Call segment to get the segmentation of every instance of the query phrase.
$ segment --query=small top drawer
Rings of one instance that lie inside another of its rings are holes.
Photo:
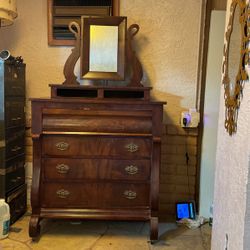
[[[6,83],[5,86],[5,95],[8,96],[24,96],[25,94],[25,66],[23,65],[19,65],[17,66],[13,64],[6,64],[5,69],[5,79]]]
[[[83,132],[95,132],[118,133],[146,134],[152,134],[152,111],[148,110],[106,110],[99,107],[89,107],[87,106],[82,109],[63,109],[49,108],[43,109],[43,122],[42,120],[43,131],[60,131]]]
[[[150,137],[121,137],[99,136],[75,136],[71,135],[67,136],[55,135],[44,135],[42,141],[42,149],[43,155],[54,156],[111,156],[109,157],[116,156],[120,158],[123,157],[132,157],[134,158],[139,157],[151,158],[151,153],[152,141]]]

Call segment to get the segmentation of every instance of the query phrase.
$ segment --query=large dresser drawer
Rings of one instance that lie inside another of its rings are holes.
[[[11,217],[10,220],[10,224],[12,224],[20,217],[26,212],[27,204],[27,188],[26,184],[24,184],[13,190],[6,195],[6,200],[10,207],[10,213]]]
[[[24,102],[24,98],[8,98],[6,101],[5,105],[6,111],[6,118],[5,116],[6,121],[6,125],[9,129],[9,127],[14,127],[18,126],[25,125],[25,119]]]
[[[147,181],[150,177],[150,160],[119,160],[97,159],[79,159],[57,158],[43,158],[44,174],[44,180],[63,180],[67,181],[72,180],[88,179],[119,180],[142,180]]]
[[[24,146],[25,140],[25,132],[24,130],[20,130],[20,128],[16,128],[18,129],[8,129],[6,132],[7,137],[6,144],[6,158],[8,159],[15,156],[20,155],[25,153],[25,144]]]
[[[114,110],[92,110],[92,108],[86,107],[85,110],[77,109],[79,110],[67,109],[43,109],[43,121],[42,125],[44,131],[56,131],[91,132],[123,133],[144,134],[152,134],[152,111],[148,110],[142,111]]]
[[[11,172],[6,174],[6,192],[8,192],[21,185],[25,183],[25,171],[24,167],[23,167]]]
[[[24,183],[25,183],[25,170],[24,166],[25,162],[25,154],[18,156],[7,161],[6,162],[5,166],[6,166],[5,172],[6,172],[5,184],[6,186],[6,192],[8,192],[13,189],[19,186]]]
[[[94,136],[71,136],[73,135],[66,136],[48,135],[44,135],[42,141],[42,149],[43,155],[52,156],[108,156],[113,157],[111,156],[124,157],[142,157],[151,158],[151,153],[152,141],[150,137],[116,137]]]
[[[78,208],[111,208],[118,207],[116,208],[133,207],[149,207],[149,184],[128,184],[112,183],[114,184],[106,183],[91,183],[77,184],[75,183],[71,184],[49,183],[44,183],[42,193],[42,207],[53,207]]]

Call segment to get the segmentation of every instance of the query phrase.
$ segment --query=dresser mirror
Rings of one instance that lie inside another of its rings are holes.
[[[229,21],[226,34],[226,41],[224,49],[223,76],[223,81],[225,92],[225,105],[226,109],[225,118],[225,127],[229,134],[231,135],[236,132],[237,128],[237,119],[243,92],[244,82],[248,79],[248,75],[246,69],[246,65],[248,64],[249,52],[249,38],[250,40],[248,17],[248,5],[246,1],[238,0],[233,0],[230,7],[230,14]]]
[[[62,85],[80,85],[74,72],[75,66],[80,57],[80,78],[94,81],[97,80],[104,86],[109,86],[109,81],[113,81],[112,86],[139,87],[143,87],[141,82],[143,75],[143,70],[140,61],[139,61],[133,48],[133,39],[140,29],[138,24],[131,24],[127,30],[127,17],[94,17],[96,18],[81,16],[81,26],[76,22],[71,22],[69,25],[69,29],[76,38],[76,44],[66,62],[64,68],[64,72],[65,80]]]
[[[86,18],[82,17],[81,28],[81,57],[80,62],[81,66],[81,78],[84,79],[107,80],[124,80],[125,74],[125,63],[126,41],[126,37],[127,17],[97,18]]]

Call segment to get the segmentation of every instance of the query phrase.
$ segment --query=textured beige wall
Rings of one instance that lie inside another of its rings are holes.
[[[246,202],[247,196],[247,183],[249,182],[248,175],[249,171],[250,147],[250,85],[248,80],[245,85],[243,92],[243,97],[239,111],[237,127],[237,133],[230,137],[224,128],[225,111],[224,100],[224,86],[221,86],[220,109],[219,115],[218,132],[217,147],[214,196],[214,218],[212,238],[212,250],[224,249],[237,250],[249,249],[249,245],[244,246],[244,230],[246,217],[246,213],[249,209],[249,203]],[[226,25],[228,24],[229,14],[229,6],[232,0],[228,0],[227,15]],[[226,234],[228,237],[228,242],[226,242]],[[250,66],[248,69],[250,75]]]
[[[201,0],[182,0],[178,1],[174,0],[121,0],[121,15],[128,16],[129,23],[139,23],[141,30],[136,38],[137,50],[145,71],[144,81],[146,86],[150,85],[154,87],[154,96],[159,100],[167,101],[168,104],[165,109],[165,122],[178,124],[181,110],[185,108],[195,107],[196,81],[198,54],[199,25]],[[70,53],[71,47],[49,47],[47,43],[47,5],[45,0],[22,0],[18,2],[18,11],[19,15],[13,26],[0,29],[0,49],[9,49],[13,55],[22,55],[27,65],[27,97],[40,97],[49,96],[50,92],[47,84],[54,83],[61,83],[63,80],[63,66],[67,58]],[[30,106],[28,103],[28,115],[30,111]],[[77,68],[75,72],[80,72]]]
[[[128,20],[129,24],[134,23],[138,23],[141,29],[136,38],[137,49],[145,71],[145,85],[149,85],[154,87],[154,94],[157,99],[163,100],[168,102],[166,109],[166,121],[169,123],[174,122],[175,124],[179,123],[181,108],[189,108],[195,106],[195,98],[196,92],[199,34],[200,16],[201,0],[191,0],[187,1],[183,0],[178,1],[174,0],[121,0],[121,15],[128,16]]]

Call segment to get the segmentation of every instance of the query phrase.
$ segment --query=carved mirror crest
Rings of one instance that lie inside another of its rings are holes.
[[[231,135],[237,131],[237,124],[238,112],[240,107],[240,103],[243,96],[243,89],[245,81],[249,79],[249,77],[246,68],[249,63],[249,46],[250,34],[249,30],[250,14],[249,2],[245,0],[232,0],[230,8],[230,14],[229,21],[226,33],[226,42],[224,48],[223,76],[223,81],[225,93],[224,94],[226,111],[225,109],[225,127],[229,134]]]

